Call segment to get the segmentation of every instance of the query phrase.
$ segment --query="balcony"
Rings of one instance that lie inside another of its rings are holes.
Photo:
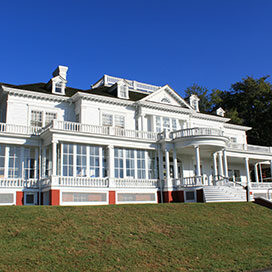
[[[0,123],[0,134],[3,133],[7,134],[26,135],[40,135],[42,128],[38,127],[27,126],[23,125],[18,125],[12,124]]]
[[[165,131],[159,135],[160,140],[165,140],[174,141],[176,145],[176,148],[180,148],[196,146],[208,146],[213,147],[214,151],[220,150],[226,146],[229,140],[229,138],[225,136],[223,131],[219,129],[199,127],[184,129],[176,131],[170,132]]]
[[[97,135],[113,136],[130,139],[135,139],[151,141],[156,141],[157,139],[157,133],[147,131],[143,131],[131,130],[115,127],[100,126],[96,125],[85,124],[73,122],[53,120],[53,121],[50,125],[45,128],[44,127],[44,131],[48,129],[52,129],[62,131],[82,133]]]
[[[100,126],[96,125],[85,124],[73,122],[53,120],[53,122],[43,128],[39,127],[34,127],[30,126],[0,123],[0,133],[6,134],[11,135],[9,134],[32,136],[32,135],[39,136],[44,132],[48,130],[53,129],[59,131],[64,131],[76,133],[83,133],[93,135],[100,135],[120,137],[126,139],[135,139],[154,142],[157,141],[157,133],[147,131],[143,131],[131,130],[115,127]]]
[[[228,149],[240,151],[255,153],[266,154],[272,154],[272,147],[264,146],[253,145],[243,144],[233,143],[229,143],[227,146]]]

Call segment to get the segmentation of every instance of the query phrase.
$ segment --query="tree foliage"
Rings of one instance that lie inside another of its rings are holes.
[[[268,80],[268,75],[257,79],[248,76],[244,79],[231,85],[231,89],[228,91],[223,91],[216,89],[209,91],[206,87],[201,87],[195,84],[192,87],[186,88],[186,95],[195,94],[200,97],[200,111],[207,113],[211,113],[221,106],[226,112],[226,117],[231,118],[231,122],[235,124],[243,125],[252,127],[252,130],[248,131],[248,143],[253,144],[272,146],[272,85]]]

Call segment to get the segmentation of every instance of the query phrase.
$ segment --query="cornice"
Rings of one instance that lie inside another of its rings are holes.
[[[60,96],[56,95],[41,93],[33,91],[27,90],[18,89],[4,86],[2,84],[2,88],[3,92],[5,92],[11,95],[22,97],[27,97],[37,99],[52,101],[63,102],[69,102],[69,97]]]
[[[252,129],[252,127],[243,126],[234,124],[226,123],[224,125],[225,128],[229,128],[239,130],[247,131]]]
[[[80,99],[81,99],[98,102],[103,102],[105,103],[117,105],[132,106],[136,103],[135,102],[129,100],[109,97],[98,95],[83,93],[77,92],[79,93],[77,93],[71,97],[72,101],[75,102]]]

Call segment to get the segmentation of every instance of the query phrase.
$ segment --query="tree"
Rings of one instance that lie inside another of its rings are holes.
[[[195,84],[185,90],[186,95],[196,94],[200,99],[200,111],[206,113],[213,113],[217,108],[222,107],[226,112],[225,116],[231,119],[231,123],[253,127],[252,130],[248,131],[248,143],[251,144],[272,146],[272,84],[268,80],[269,76],[265,76],[257,79],[248,76],[244,79],[231,85],[231,89],[228,91],[223,91],[216,89],[209,91],[207,88],[199,86]]]

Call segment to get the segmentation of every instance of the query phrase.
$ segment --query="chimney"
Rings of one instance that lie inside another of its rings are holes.
[[[225,113],[225,112],[221,107],[216,110],[216,114],[219,116],[224,117]]]
[[[61,76],[65,81],[66,79],[68,67],[59,65],[53,73],[53,75],[54,77],[59,76]]]

